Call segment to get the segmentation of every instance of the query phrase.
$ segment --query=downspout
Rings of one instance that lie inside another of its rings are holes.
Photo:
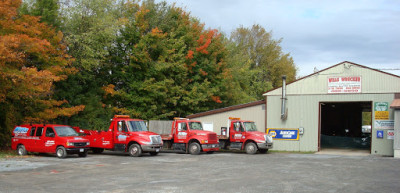
[[[282,78],[282,96],[281,101],[282,99],[281,110],[281,118],[282,120],[286,120],[287,116],[286,101],[287,100],[286,95],[286,75],[283,75]]]

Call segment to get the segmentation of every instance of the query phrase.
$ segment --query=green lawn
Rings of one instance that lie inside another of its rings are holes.
[[[0,150],[0,158],[5,158],[16,157],[18,156],[16,152],[17,151],[11,150]]]

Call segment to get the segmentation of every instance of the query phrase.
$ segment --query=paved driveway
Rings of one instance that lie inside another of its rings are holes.
[[[187,154],[167,153],[162,153],[156,156],[145,155],[139,158],[135,158],[122,154],[107,152],[100,155],[89,154],[85,159],[71,156],[66,159],[59,159],[54,156],[31,156],[27,158],[0,159],[0,192],[180,192],[184,193],[191,192],[316,192],[400,192],[400,160],[389,157],[305,154],[270,153],[266,154],[249,155],[242,153],[218,152],[214,154],[204,154],[196,156]]]

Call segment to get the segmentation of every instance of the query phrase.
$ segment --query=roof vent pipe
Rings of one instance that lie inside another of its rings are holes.
[[[282,99],[281,110],[281,119],[284,120],[287,118],[286,99],[287,101],[286,94],[286,75],[283,75],[282,78],[282,96],[281,101]]]

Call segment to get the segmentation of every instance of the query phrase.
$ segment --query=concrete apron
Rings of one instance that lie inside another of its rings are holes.
[[[328,148],[324,148],[326,149],[321,149],[320,151],[315,153],[315,154],[328,155],[340,155],[357,156],[367,156],[371,155],[370,152],[370,150],[350,149],[344,149]]]

